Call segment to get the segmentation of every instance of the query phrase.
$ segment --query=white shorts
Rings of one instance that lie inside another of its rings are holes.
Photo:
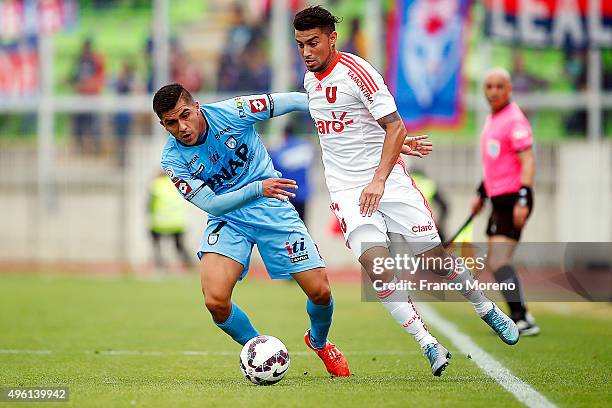
[[[439,237],[433,215],[428,203],[402,165],[398,164],[394,167],[385,184],[385,190],[376,212],[370,217],[360,215],[359,200],[363,187],[334,192],[330,194],[332,202],[330,207],[340,222],[341,228],[349,247],[358,258],[368,249],[375,246],[384,246],[388,248],[390,243],[397,241],[399,236],[401,242],[409,245],[413,255],[417,255],[440,245],[441,241]]]

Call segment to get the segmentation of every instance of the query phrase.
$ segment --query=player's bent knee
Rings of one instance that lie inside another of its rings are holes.
[[[331,301],[332,294],[329,285],[322,285],[308,297],[314,304],[321,305],[328,305]]]
[[[218,323],[221,323],[227,320],[231,312],[231,301],[214,297],[205,297],[205,305],[208,310],[212,316],[214,321]]]

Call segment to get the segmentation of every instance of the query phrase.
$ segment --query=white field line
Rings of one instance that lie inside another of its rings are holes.
[[[17,354],[26,355],[30,354],[43,355],[53,355],[78,354],[112,356],[175,356],[179,355],[188,356],[237,356],[240,351],[199,351],[195,350],[181,351],[152,351],[130,350],[111,350],[89,351],[65,351],[13,349],[0,349],[0,354]],[[371,351],[352,351],[342,352],[346,355],[370,355],[374,357],[384,355],[394,356],[409,355],[413,355],[422,354],[418,351],[389,351],[373,350]],[[300,356],[314,354],[310,351],[291,351],[290,354]]]
[[[481,348],[468,336],[457,329],[457,327],[443,318],[430,306],[422,302],[418,307],[425,317],[425,322],[436,327],[464,354],[470,354],[476,365],[487,375],[493,379],[514,396],[519,401],[528,407],[539,408],[552,408],[556,406],[527,383],[512,374],[512,372],[504,366],[491,355],[486,352]]]

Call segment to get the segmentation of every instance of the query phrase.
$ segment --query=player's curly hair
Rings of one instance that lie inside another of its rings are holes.
[[[320,6],[312,6],[302,10],[295,15],[293,25],[296,31],[304,31],[316,28],[319,28],[328,35],[335,31],[335,24],[340,23],[342,19],[333,15],[327,10]]]
[[[165,85],[156,92],[153,99],[153,110],[161,120],[164,113],[174,108],[179,100],[182,99],[188,103],[193,103],[194,100],[191,94],[179,83],[172,83],[174,84]]]

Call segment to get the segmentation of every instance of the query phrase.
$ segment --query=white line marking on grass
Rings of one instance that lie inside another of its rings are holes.
[[[57,354],[83,354],[92,355],[115,356],[166,356],[173,355],[196,356],[234,356],[238,354],[238,351],[195,351],[191,350],[187,351],[153,351],[131,350],[111,350],[89,351],[61,351],[39,350],[0,349],[0,354],[42,354],[46,355]],[[353,351],[343,352],[347,355],[364,355],[379,356],[384,355],[395,356],[417,354],[421,354],[416,351],[386,351],[375,350],[371,351]],[[303,356],[314,354],[310,351],[290,351],[291,355]]]
[[[544,396],[537,391],[530,385],[512,374],[512,372],[504,366],[491,355],[478,346],[470,337],[463,333],[454,325],[443,318],[429,305],[422,303],[418,306],[425,316],[426,323],[435,326],[464,354],[470,354],[472,359],[481,370],[487,375],[493,379],[514,396],[519,401],[529,407],[539,408],[543,407],[550,408],[557,406],[552,403]]]
[[[0,349],[0,354],[51,354],[54,353],[50,350],[27,350],[7,349]]]

